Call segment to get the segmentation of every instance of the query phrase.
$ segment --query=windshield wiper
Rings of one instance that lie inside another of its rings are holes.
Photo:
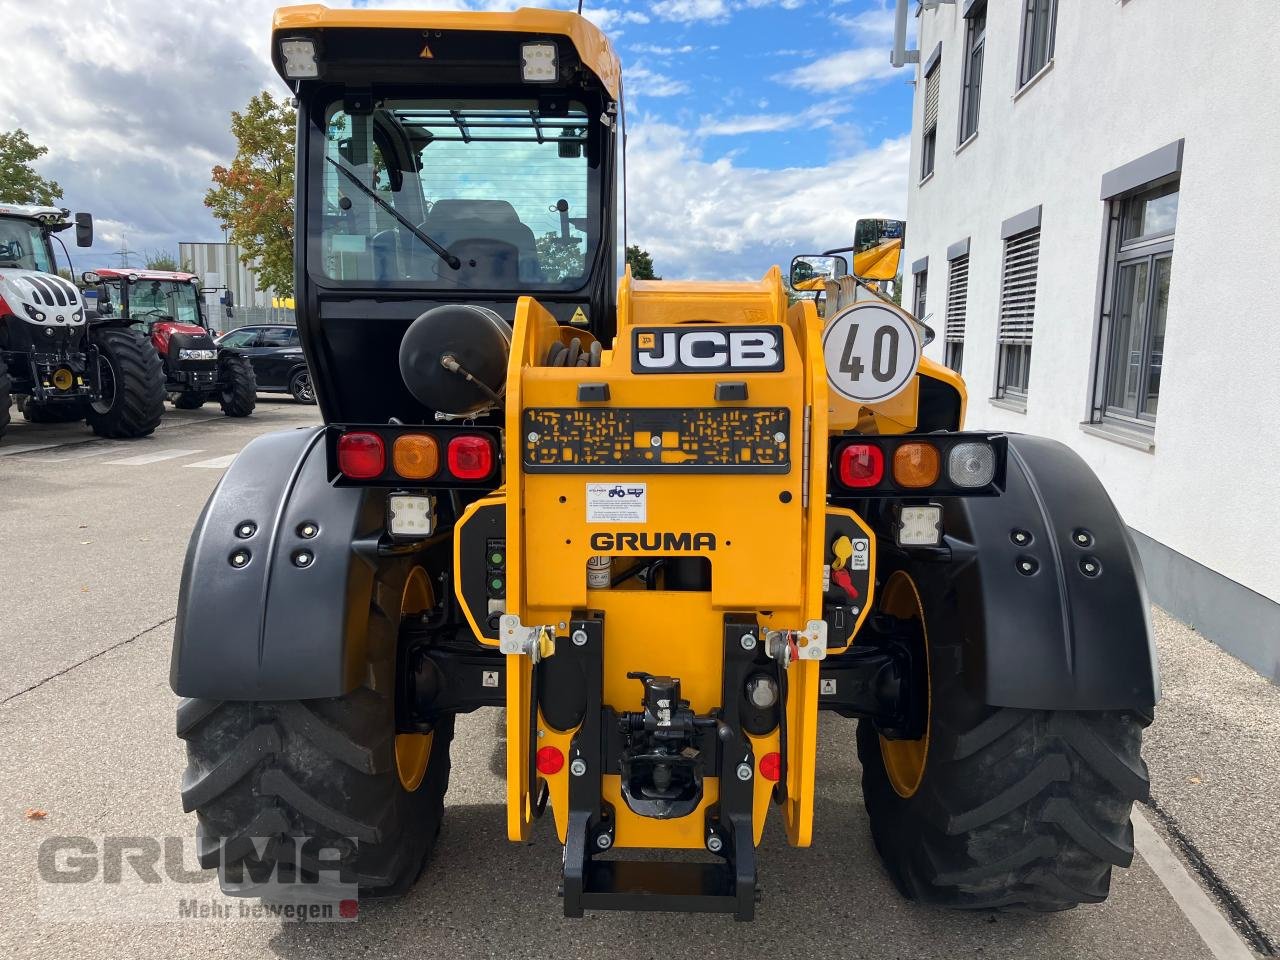
[[[444,247],[416,226],[407,218],[376,194],[376,192],[360,180],[357,174],[332,157],[325,157],[325,159],[346,175],[355,186],[371,200],[388,213],[439,256],[451,268],[457,271],[460,267],[461,261]]]

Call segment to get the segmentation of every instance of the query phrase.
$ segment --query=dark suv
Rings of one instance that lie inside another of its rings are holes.
[[[254,369],[259,391],[266,392],[288,392],[297,402],[315,404],[315,396],[309,371],[301,347],[297,327],[285,325],[247,325],[233,330],[218,338],[217,345],[234,348],[249,359]]]

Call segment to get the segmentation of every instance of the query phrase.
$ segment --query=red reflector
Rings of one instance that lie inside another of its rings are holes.
[[[537,751],[536,758],[536,768],[539,773],[546,775],[553,775],[559,772],[563,768],[565,759],[561,750],[553,746],[544,746]]]
[[[0,298],[0,317],[13,314],[15,313],[1,295]]]
[[[759,762],[759,770],[760,776],[767,780],[775,782],[780,779],[781,769],[781,755],[777,752],[771,752],[762,756]]]
[[[874,445],[855,443],[844,447],[840,453],[839,466],[839,479],[844,486],[852,488],[870,488],[878,485],[884,477],[884,456],[879,447]]]
[[[338,468],[344,475],[353,479],[371,479],[380,476],[384,471],[386,463],[385,448],[382,438],[376,434],[363,432],[343,433],[338,439],[337,450]]]
[[[493,472],[493,446],[489,438],[476,435],[461,435],[450,439],[447,450],[447,459],[449,470],[455,478],[463,480],[479,480],[487,477]]]

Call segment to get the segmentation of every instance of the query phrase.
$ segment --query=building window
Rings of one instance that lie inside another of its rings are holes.
[[[965,333],[969,263],[968,254],[953,258],[949,263],[949,270],[944,334],[945,346],[944,363],[957,373],[961,373],[962,367]]]
[[[928,272],[926,268],[914,272],[913,315],[923,323],[926,317],[927,285]]]
[[[981,2],[971,7],[967,20],[959,133],[958,142],[963,143],[978,132],[978,124],[985,40],[986,12],[986,2]]]
[[[1053,57],[1057,0],[1024,0],[1024,8],[1019,76],[1019,87],[1023,86],[1039,73]]]
[[[924,180],[934,173],[941,76],[940,60],[934,64],[925,77],[925,95],[920,180]]]
[[[1179,195],[1179,185],[1176,180],[1112,202],[1112,234],[1110,249],[1110,304],[1104,315],[1102,338],[1106,357],[1101,365],[1101,417],[1131,425],[1150,426],[1155,420],[1159,392],[1174,237]]]
[[[998,338],[996,397],[1025,402],[1028,390],[1031,349],[1033,337],[1040,239],[1040,229],[1036,228],[1005,239]]]

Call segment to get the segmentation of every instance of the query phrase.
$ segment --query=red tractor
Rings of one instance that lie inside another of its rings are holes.
[[[214,342],[197,276],[186,272],[126,269],[104,269],[84,274],[85,283],[97,286],[99,316],[118,318],[145,333],[161,358],[165,379],[165,393],[178,409],[197,409],[208,401],[217,400],[226,416],[243,417],[252,413],[256,404],[257,381],[248,358],[232,348],[220,347]]]

